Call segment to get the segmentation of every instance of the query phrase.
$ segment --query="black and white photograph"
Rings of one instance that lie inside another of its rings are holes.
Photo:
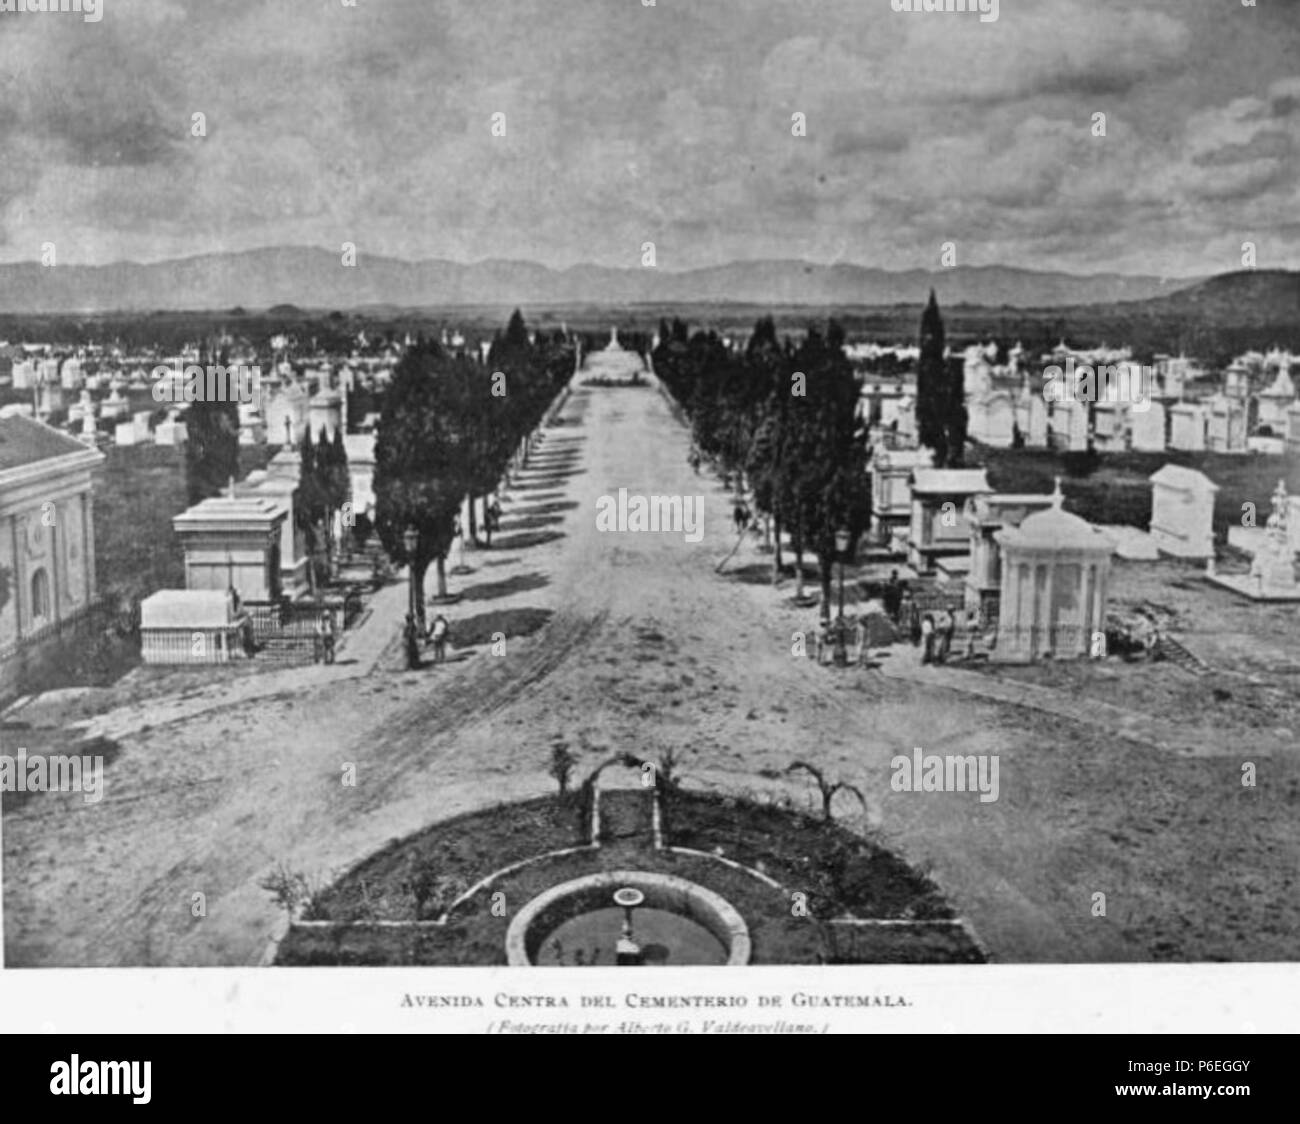
[[[477,1033],[561,1032],[586,1018],[610,1033],[798,1033],[1049,1028],[1086,1030],[1092,1003],[1112,1031],[1180,1023],[1161,987],[1199,1005],[1178,1029],[1294,1030],[1300,910],[1300,3],[1257,0],[0,0],[0,866],[6,1030],[72,1029],[33,998],[61,987],[107,1010],[135,968],[165,1031],[182,988],[206,989],[244,1031],[282,1011],[344,1031],[370,1019]],[[223,1029],[215,1006],[193,1024]]]

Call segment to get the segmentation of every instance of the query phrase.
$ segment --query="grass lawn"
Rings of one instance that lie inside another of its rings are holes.
[[[150,445],[105,448],[105,461],[94,475],[96,573],[99,592],[124,606],[135,604],[159,589],[184,587],[184,565],[182,551],[172,529],[172,519],[188,507],[184,451],[174,447]],[[239,453],[241,474],[264,468],[277,450],[269,446],[241,446]]]
[[[1150,476],[1168,463],[1199,470],[1219,486],[1214,515],[1215,538],[1224,542],[1228,526],[1241,524],[1243,502],[1255,503],[1258,523],[1262,526],[1270,511],[1270,498],[1280,479],[1284,479],[1291,494],[1300,494],[1300,457],[1257,454],[1237,455],[1167,451],[1159,453],[1109,453],[1100,455],[1095,469],[1085,476],[1071,476],[1064,452],[1040,449],[997,449],[980,447],[978,453],[967,457],[970,467],[987,467],[990,485],[999,492],[1052,492],[1055,477],[1061,476],[1066,509],[1094,523],[1129,525],[1149,530],[1151,507]]]

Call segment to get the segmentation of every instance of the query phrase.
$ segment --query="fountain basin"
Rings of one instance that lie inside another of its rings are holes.
[[[623,887],[644,893],[644,904],[636,914],[645,916],[647,937],[659,935],[668,945],[670,963],[748,964],[751,953],[751,941],[745,920],[723,897],[695,883],[671,875],[632,871],[610,871],[559,884],[528,902],[513,920],[506,934],[506,951],[510,966],[537,966],[548,941],[558,932],[599,932],[607,921],[622,917],[622,911],[611,907],[613,892]],[[612,944],[602,964],[613,963]],[[590,926],[573,924],[586,917]],[[673,926],[673,915],[686,924]]]

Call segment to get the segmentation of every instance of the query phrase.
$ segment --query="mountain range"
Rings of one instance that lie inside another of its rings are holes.
[[[1202,279],[1113,274],[1079,275],[997,266],[891,271],[850,264],[821,265],[793,260],[740,261],[713,267],[677,272],[648,268],[620,269],[584,264],[557,271],[533,262],[492,260],[469,264],[440,260],[407,261],[358,253],[355,266],[345,267],[339,254],[314,248],[283,247],[206,255],[151,263],[118,263],[100,266],[17,263],[0,265],[0,313],[57,313],[178,310],[264,309],[287,302],[306,309],[349,310],[377,306],[411,309],[465,305],[539,306],[671,304],[702,302],[781,306],[881,306],[922,303],[934,287],[942,305],[969,304],[1023,308],[1116,303],[1166,297]]]

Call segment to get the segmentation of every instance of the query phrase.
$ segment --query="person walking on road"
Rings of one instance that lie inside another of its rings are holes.
[[[736,531],[738,535],[743,534],[749,524],[751,517],[750,511],[743,501],[738,500],[734,505],[733,514],[733,519]]]

